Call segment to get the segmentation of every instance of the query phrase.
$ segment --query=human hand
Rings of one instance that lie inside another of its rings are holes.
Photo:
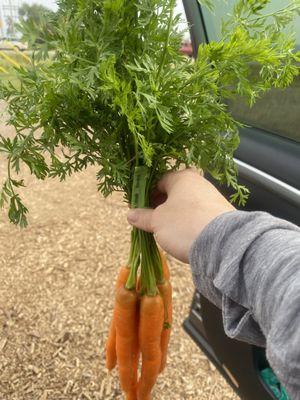
[[[216,188],[196,171],[191,169],[187,169],[183,171],[167,173],[158,183],[157,188],[154,194],[154,209],[133,209],[128,212],[128,222],[132,225],[145,231],[154,233],[158,243],[165,251],[183,262],[188,263],[188,257],[189,251],[194,241],[204,228],[215,218],[223,213],[236,210],[219,192]]]

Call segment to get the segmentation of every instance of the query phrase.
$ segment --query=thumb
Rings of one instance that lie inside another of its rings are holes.
[[[153,233],[152,222],[152,218],[154,210],[150,209],[131,209],[128,214],[127,217],[128,222],[135,227],[145,231]]]

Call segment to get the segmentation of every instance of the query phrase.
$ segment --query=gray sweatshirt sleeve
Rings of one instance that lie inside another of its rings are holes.
[[[288,222],[276,218],[266,213],[233,211],[222,215],[211,222],[200,235],[194,243],[190,252],[190,261],[195,285],[200,292],[222,310],[225,333],[230,337],[260,346],[265,346],[267,351],[267,357],[275,373],[293,400],[300,400],[300,228]]]

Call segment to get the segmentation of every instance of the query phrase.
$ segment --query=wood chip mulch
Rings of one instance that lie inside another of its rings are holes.
[[[24,172],[27,184],[23,194],[30,211],[30,226],[23,231],[8,223],[6,214],[1,212],[0,227],[0,400],[123,400],[115,371],[111,376],[105,371],[104,349],[113,303],[113,285],[118,267],[126,261],[129,248],[130,229],[126,221],[126,208],[117,194],[105,201],[96,190],[95,169],[92,168],[71,178],[64,183],[56,181],[39,182]],[[182,329],[182,322],[187,317],[194,288],[188,266],[170,260],[174,293],[174,311],[175,319],[167,370],[159,379],[153,400],[238,400],[232,390]],[[0,158],[0,183],[5,177],[5,160]],[[9,133],[9,129],[0,123],[0,133]]]

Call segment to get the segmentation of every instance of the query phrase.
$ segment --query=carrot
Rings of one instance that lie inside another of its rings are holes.
[[[116,345],[117,361],[119,370],[119,374],[121,386],[128,399],[135,399],[137,386],[137,371],[138,331],[137,327],[138,321],[138,296],[135,290],[128,290],[124,287],[122,287],[117,290],[116,296],[115,313],[116,339]]]
[[[109,334],[106,345],[106,368],[110,371],[112,371],[115,367],[117,362],[116,349],[116,330],[115,325],[114,314],[113,317],[111,321],[109,332]]]
[[[136,391],[127,395],[126,396],[126,400],[137,400],[137,396]]]
[[[141,290],[141,276],[138,276],[136,282],[136,292],[140,294]]]
[[[167,260],[165,255],[161,250],[160,253],[162,263],[164,279],[166,280],[170,280],[170,272],[168,267]]]
[[[115,317],[115,313],[114,311],[113,316],[111,321],[110,328],[108,338],[106,345],[106,368],[110,371],[114,369],[116,365],[117,361],[116,348],[116,336]],[[116,287],[116,290],[125,285],[129,275],[130,271],[131,270],[127,267],[121,267],[118,275],[115,287]]]
[[[166,280],[163,284],[158,284],[158,288],[163,299],[164,305],[164,325],[163,330],[161,336],[161,346],[162,356],[160,370],[160,374],[164,370],[167,362],[167,357],[168,347],[170,339],[172,322],[172,287],[170,281]]]
[[[127,281],[130,272],[130,268],[128,267],[121,267],[119,270],[118,276],[117,279],[115,286],[116,290],[125,285]]]
[[[135,384],[137,390],[138,374],[138,370],[140,354],[139,342],[138,338],[139,326],[139,312],[140,300],[138,291],[136,291],[138,299],[138,307],[136,323],[136,329],[137,339],[135,343],[133,366],[134,377],[133,377]],[[126,399],[127,400],[137,400],[137,393],[135,389],[134,393],[129,394]]]
[[[136,342],[136,346],[134,356],[133,365],[134,377],[133,377],[135,384],[135,390],[127,395],[126,400],[137,400],[137,390],[138,374],[139,358],[140,354],[139,345],[138,339]],[[137,324],[137,335],[138,333],[138,322]]]
[[[164,316],[164,306],[162,297],[160,295],[152,296],[143,295],[141,299],[140,308],[139,339],[140,348],[142,356],[142,368],[141,375],[138,386],[138,400],[151,400],[151,391],[156,382],[159,372],[161,364],[161,336],[163,328]]]

